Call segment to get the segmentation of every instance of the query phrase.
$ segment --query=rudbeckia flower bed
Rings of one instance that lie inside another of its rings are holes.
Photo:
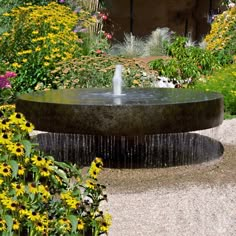
[[[4,236],[24,235],[25,236],[30,235],[34,236],[43,235],[92,235],[98,235],[107,234],[111,221],[111,216],[107,213],[103,213],[100,208],[100,203],[108,198],[105,193],[105,186],[98,183],[97,178],[103,167],[103,161],[99,158],[95,158],[85,175],[81,175],[81,170],[75,165],[57,161],[51,156],[47,156],[39,150],[37,144],[31,141],[29,134],[34,128],[33,124],[27,121],[23,114],[15,112],[15,107],[10,105],[0,106],[0,234]]]

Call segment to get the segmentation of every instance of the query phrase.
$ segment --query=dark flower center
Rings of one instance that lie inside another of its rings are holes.
[[[8,135],[6,134],[4,134],[3,137],[4,139],[8,139]]]
[[[16,152],[21,152],[22,151],[19,147],[18,149],[17,147]]]
[[[31,127],[30,123],[28,121],[26,124],[26,127]]]
[[[18,112],[16,115],[16,118],[20,119],[21,117],[21,116]]]
[[[4,168],[3,171],[4,173],[8,173],[9,172],[8,168]]]
[[[17,189],[21,189],[21,187],[19,184],[17,185],[16,186]]]
[[[40,161],[43,159],[41,157],[37,157],[37,160]]]
[[[18,205],[16,203],[12,203],[11,206],[12,207],[16,207]]]

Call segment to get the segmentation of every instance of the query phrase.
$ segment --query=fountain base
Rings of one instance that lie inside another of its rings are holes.
[[[95,156],[103,158],[104,163],[107,168],[156,168],[195,164],[216,159],[220,157],[224,151],[223,145],[219,142],[211,138],[195,133],[178,133],[136,136],[109,136],[87,135],[74,134],[56,133],[42,133],[35,137],[40,146],[40,149],[48,154],[52,155],[59,161],[71,162],[79,164],[81,166],[89,166]]]

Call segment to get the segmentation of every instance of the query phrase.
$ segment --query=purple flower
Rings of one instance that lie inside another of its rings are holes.
[[[8,81],[8,77],[7,79],[6,77],[1,75],[0,78],[0,89],[9,88],[11,88],[11,85],[9,79]]]
[[[59,0],[59,3],[64,3],[66,1],[64,0]]]

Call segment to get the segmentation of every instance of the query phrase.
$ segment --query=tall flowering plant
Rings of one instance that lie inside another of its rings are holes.
[[[98,235],[107,234],[111,221],[111,217],[108,213],[104,213],[100,209],[100,203],[108,198],[104,192],[105,187],[97,182],[97,178],[103,167],[103,161],[99,158],[95,158],[85,176],[81,176],[81,170],[75,165],[57,161],[51,156],[46,156],[37,148],[37,144],[31,142],[29,134],[34,128],[33,124],[26,120],[23,114],[14,111],[14,106],[5,105],[0,108],[0,234],[5,236],[26,235],[34,236],[45,235],[49,235],[53,236],[58,235]]]

